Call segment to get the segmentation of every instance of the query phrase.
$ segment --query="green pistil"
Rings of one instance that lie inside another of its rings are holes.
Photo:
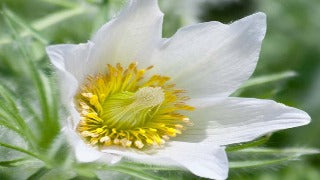
[[[122,130],[135,128],[140,126],[144,124],[148,119],[151,119],[157,106],[161,105],[164,99],[164,94],[163,90],[159,87],[144,87],[139,89],[136,93],[131,92],[127,92],[127,91],[114,94],[107,98],[102,105],[103,110],[101,116],[104,121],[105,125]]]

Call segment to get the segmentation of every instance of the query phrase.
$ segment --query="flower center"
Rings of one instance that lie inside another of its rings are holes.
[[[152,117],[153,112],[153,108],[161,104],[164,99],[164,93],[160,87],[144,87],[139,89],[136,93],[126,91],[114,94],[109,97],[108,101],[105,101],[102,106],[104,111],[101,115],[101,119],[105,119],[105,124],[118,129],[133,129],[131,128],[142,126],[148,118]]]
[[[115,67],[108,64],[108,73],[88,78],[87,83],[81,87],[76,98],[77,109],[81,115],[81,119],[77,127],[78,131],[85,141],[91,144],[101,147],[113,145],[120,145],[124,147],[132,147],[140,149],[155,145],[159,146],[165,143],[170,137],[174,137],[185,129],[185,126],[191,124],[189,118],[181,114],[180,111],[192,111],[194,108],[184,103],[188,98],[182,94],[186,91],[175,89],[174,84],[167,84],[170,78],[165,76],[154,75],[144,81],[145,73],[153,67],[138,70],[135,62],[131,63],[125,70],[119,63]]]

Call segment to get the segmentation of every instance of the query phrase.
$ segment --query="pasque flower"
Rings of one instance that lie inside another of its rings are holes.
[[[70,114],[65,130],[75,151],[78,161],[87,162],[98,160],[113,163],[118,161],[123,157],[137,162],[167,166],[178,166],[189,170],[198,176],[216,179],[226,179],[228,172],[228,160],[224,149],[226,145],[250,141],[260,136],[274,131],[308,124],[311,118],[303,111],[269,100],[229,97],[240,85],[250,77],[256,66],[266,29],[266,16],[262,13],[256,13],[228,25],[217,22],[208,22],[185,27],[179,30],[169,39],[161,38],[163,16],[155,0],[129,0],[125,9],[116,17],[102,27],[89,42],[77,45],[69,44],[55,45],[47,47],[47,52],[57,72],[59,79],[62,99]]]

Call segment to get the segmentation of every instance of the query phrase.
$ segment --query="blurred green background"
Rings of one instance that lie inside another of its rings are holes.
[[[320,34],[320,0],[270,0],[266,1],[256,0],[160,0],[161,9],[165,12],[164,27],[164,36],[169,37],[180,27],[198,22],[215,20],[228,23],[258,11],[266,12],[268,18],[267,23],[268,31],[262,48],[261,57],[253,77],[283,73],[296,74],[296,75],[276,81],[250,87],[235,94],[239,96],[273,99],[279,102],[302,109],[308,112],[312,118],[312,123],[307,126],[275,133],[265,146],[272,147],[311,147],[320,148]],[[102,24],[115,15],[125,2],[118,0],[9,0],[0,0],[1,8],[8,8],[21,18],[27,22],[29,26],[40,32],[41,36],[36,39],[25,29],[29,27],[20,28],[20,32],[24,37],[30,48],[36,56],[37,63],[46,73],[51,73],[43,44],[72,43],[79,43],[87,41]],[[235,172],[231,170],[230,179],[261,179],[265,180],[274,179],[308,179],[315,180],[320,179],[320,156],[305,157],[302,161],[291,162],[287,165],[276,166],[269,168],[239,171]],[[21,96],[28,97],[28,80],[23,77],[23,69],[19,64],[19,56],[15,53],[16,47],[1,15],[0,20],[0,80],[2,84],[14,87],[21,92]]]

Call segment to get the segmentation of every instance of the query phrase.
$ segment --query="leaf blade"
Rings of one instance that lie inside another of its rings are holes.
[[[86,12],[85,8],[83,7],[78,7],[72,9],[62,10],[51,14],[39,19],[32,22],[30,26],[31,27],[37,31],[41,31],[46,29],[61,22],[66,20],[70,18],[81,14]],[[13,39],[6,37],[0,39],[0,46],[9,44],[13,42]],[[22,37],[25,37],[30,35],[30,32],[26,30],[18,34]]]
[[[0,146],[10,149],[26,154],[37,159],[44,161],[44,159],[40,156],[32,152],[27,150],[20,147],[5,143],[1,142],[0,141]]]
[[[48,40],[39,32],[36,30],[26,22],[20,17],[12,11],[10,9],[6,8],[4,10],[5,15],[9,18],[14,22],[20,26],[28,31],[30,31],[28,32],[46,46],[48,44]]]

